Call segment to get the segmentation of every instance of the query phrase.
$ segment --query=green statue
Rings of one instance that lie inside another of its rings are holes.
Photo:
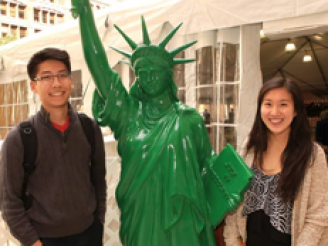
[[[110,68],[105,52],[96,29],[91,8],[88,0],[72,0],[72,11],[75,18],[79,17],[80,27],[85,58],[96,85],[93,100],[92,111],[95,118],[101,126],[110,126],[118,142],[118,152],[122,159],[121,176],[116,192],[116,197],[121,213],[120,239],[124,246],[215,246],[213,231],[209,216],[209,210],[206,200],[202,173],[206,165],[210,164],[217,156],[212,149],[202,117],[196,110],[181,103],[176,95],[177,88],[173,80],[173,65],[194,61],[189,59],[174,59],[175,55],[194,44],[194,41],[171,51],[166,51],[165,47],[181,25],[172,30],[162,42],[158,45],[151,44],[145,23],[142,17],[143,45],[138,45],[125,34],[119,27],[115,26],[131,47],[132,53],[112,48],[129,59],[128,63],[135,72],[136,80],[128,94],[117,73]],[[231,200],[233,210],[240,201]]]

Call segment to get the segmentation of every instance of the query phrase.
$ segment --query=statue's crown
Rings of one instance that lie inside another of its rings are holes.
[[[161,59],[166,62],[171,69],[174,65],[188,63],[196,60],[192,59],[180,59],[174,58],[178,53],[186,49],[196,43],[198,41],[193,41],[183,45],[173,50],[169,51],[166,50],[165,47],[175,34],[180,27],[181,27],[182,23],[181,23],[175,28],[157,45],[151,44],[149,36],[145,22],[143,17],[141,17],[142,23],[143,40],[143,44],[139,46],[118,27],[119,26],[113,25],[120,33],[127,42],[133,51],[133,53],[131,53],[112,47],[111,48],[123,55],[129,59],[129,61],[122,61],[128,64],[134,68],[138,59],[145,57],[156,57],[156,59]]]

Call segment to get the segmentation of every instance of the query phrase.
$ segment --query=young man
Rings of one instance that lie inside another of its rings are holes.
[[[32,203],[28,209],[24,208],[22,194],[24,175],[23,161],[24,157],[24,148],[19,128],[15,127],[7,136],[2,148],[0,171],[0,192],[2,216],[7,223],[12,234],[25,246],[101,246],[106,205],[105,158],[104,145],[101,130],[92,119],[95,146],[91,147],[85,132],[79,115],[72,108],[68,101],[71,91],[74,85],[71,75],[71,68],[69,54],[65,51],[53,48],[47,48],[33,55],[28,64],[27,70],[31,80],[30,85],[33,92],[39,95],[42,105],[41,109],[28,120],[36,131],[37,139],[37,154],[35,164],[35,170],[28,176],[27,190],[30,195]],[[93,149],[93,160],[91,165],[91,155]]]

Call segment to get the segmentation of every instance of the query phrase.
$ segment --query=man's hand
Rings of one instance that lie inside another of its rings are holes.
[[[32,246],[42,246],[42,242],[39,240],[36,241],[36,242],[31,245]]]

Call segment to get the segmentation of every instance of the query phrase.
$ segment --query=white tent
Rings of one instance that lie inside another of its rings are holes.
[[[123,3],[130,3],[123,5],[119,4],[113,8],[99,13],[96,17],[96,21],[99,32],[103,37],[104,44],[119,47],[125,46],[125,43],[118,33],[112,29],[111,23],[115,23],[133,38],[140,36],[140,16],[144,15],[150,32],[160,28],[163,23],[168,22],[174,26],[178,25],[181,22],[185,22],[178,34],[193,34],[199,32],[255,23],[265,23],[266,32],[283,32],[283,28],[277,30],[277,26],[271,24],[278,20],[280,27],[284,26],[285,22],[280,22],[293,18],[299,20],[299,17],[311,15],[313,20],[317,17],[313,14],[321,14],[316,24],[321,25],[325,24],[319,21],[323,18],[322,14],[328,14],[328,5],[325,1],[317,0],[310,1],[304,0],[265,0],[261,1],[251,0],[240,0],[236,1],[218,0],[173,0],[169,1],[157,1],[151,4],[141,6],[132,1],[126,1]],[[34,52],[42,48],[47,46],[64,48],[74,53],[74,59],[81,59],[82,57],[78,25],[77,21],[71,21],[34,35],[11,43],[0,48],[0,58],[2,58],[7,72],[14,70],[15,64],[22,62],[25,63]],[[306,26],[298,21],[298,30],[306,28],[309,29],[309,25]],[[105,24],[106,20],[110,26],[106,29]],[[115,56],[110,60],[117,60]],[[294,27],[289,25],[288,28],[291,29]]]

